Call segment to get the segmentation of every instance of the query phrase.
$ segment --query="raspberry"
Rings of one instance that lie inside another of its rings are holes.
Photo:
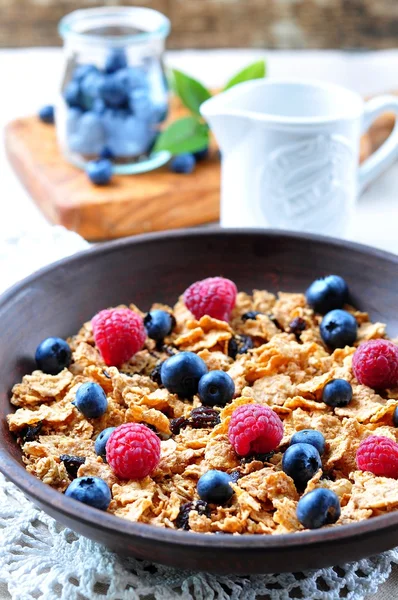
[[[204,314],[219,320],[228,321],[236,300],[237,290],[236,286],[231,280],[220,277],[208,278],[194,283],[184,292],[184,301],[187,307],[197,319],[200,319]]]
[[[146,332],[144,326],[142,317],[137,313],[127,308],[115,308],[117,309],[102,310],[92,318],[92,323],[95,342],[107,366],[119,366],[127,361],[143,347],[146,339]]]
[[[234,411],[231,417],[228,434],[230,442],[239,456],[246,456],[251,453],[262,454],[267,453],[275,449],[279,444],[283,436],[283,424],[278,415],[269,407],[258,404],[248,404],[239,407]]]
[[[353,372],[359,383],[375,389],[382,389],[398,387],[398,346],[389,341],[380,339],[363,342],[357,349],[354,354],[352,364]]]
[[[369,471],[375,475],[398,479],[398,443],[389,438],[381,436],[369,436],[362,441],[357,451],[356,458],[358,469],[365,471]]]
[[[160,459],[160,441],[154,432],[143,424],[133,423],[127,423],[119,426],[113,431],[108,440],[106,446],[106,458],[108,463],[118,477],[122,479],[141,479],[152,473],[156,468]]]

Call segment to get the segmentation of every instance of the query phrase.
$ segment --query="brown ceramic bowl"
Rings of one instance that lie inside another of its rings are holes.
[[[145,310],[153,301],[172,302],[191,282],[210,275],[221,274],[234,280],[240,289],[249,291],[254,288],[303,292],[314,278],[330,273],[338,273],[348,281],[354,304],[370,313],[373,319],[387,322],[390,336],[398,336],[398,257],[366,247],[320,237],[289,234],[273,231],[225,231],[198,230],[137,237],[103,245],[62,261],[31,276],[6,293],[0,300],[0,397],[1,411],[0,470],[45,511],[72,529],[101,542],[117,552],[181,568],[240,574],[291,571],[335,565],[381,552],[398,545],[398,512],[346,526],[278,536],[213,536],[159,528],[126,521],[81,504],[62,495],[27,473],[22,465],[20,450],[7,428],[5,417],[10,410],[9,395],[12,385],[33,368],[32,361],[36,346],[43,338],[53,335],[64,337],[77,331],[81,324],[102,308],[133,301]]]

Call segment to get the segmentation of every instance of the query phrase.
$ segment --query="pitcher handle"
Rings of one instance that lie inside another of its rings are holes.
[[[391,95],[383,95],[370,100],[366,103],[363,120],[362,133],[366,132],[377,117],[386,112],[390,111],[394,113],[396,117],[394,128],[388,137],[376,152],[371,155],[359,168],[358,183],[359,193],[376,177],[393,163],[398,156],[398,98]]]

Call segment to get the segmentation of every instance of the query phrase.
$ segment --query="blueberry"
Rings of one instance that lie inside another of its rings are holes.
[[[322,466],[320,455],[318,451],[314,446],[307,443],[297,443],[288,447],[283,456],[282,465],[283,471],[293,479],[297,488],[301,490],[304,489],[307,483]]]
[[[329,406],[334,407],[343,407],[348,405],[352,399],[353,393],[352,387],[350,383],[343,379],[335,379],[328,382],[324,387],[322,397],[322,401]]]
[[[197,486],[197,491],[199,496],[203,501],[220,505],[226,503],[232,496],[234,492],[230,484],[232,481],[230,476],[225,472],[217,470],[210,470],[200,477]]]
[[[99,155],[100,158],[102,159],[113,160],[115,157],[111,150],[106,146],[104,146]]]
[[[157,124],[162,123],[167,119],[169,112],[169,108],[168,104],[162,104],[164,103],[156,105],[154,105],[153,110],[153,122]]]
[[[146,90],[141,88],[133,90],[130,94],[129,99],[129,105],[130,109],[136,117],[149,123],[155,122],[156,120],[153,106]]]
[[[346,345],[351,346],[356,341],[357,335],[357,323],[355,317],[351,314],[344,310],[336,309],[327,313],[323,318],[320,327],[320,331],[321,337],[325,344],[332,349],[341,348],[345,347]]]
[[[325,450],[325,439],[322,433],[318,431],[310,429],[305,429],[295,433],[292,437],[290,441],[290,445],[301,443],[309,444],[315,447],[318,451],[321,456]]]
[[[200,399],[203,405],[208,406],[224,406],[231,401],[235,393],[235,387],[234,382],[228,374],[220,370],[214,370],[209,372],[201,378],[199,382],[198,393]]]
[[[339,519],[341,512],[339,499],[336,493],[331,490],[324,488],[317,488],[301,497],[298,503],[296,511],[299,522],[307,529],[317,529],[325,525],[334,523]]]
[[[110,51],[106,58],[105,63],[105,73],[113,73],[121,69],[127,68],[127,58],[126,54],[124,50],[115,48]]]
[[[173,172],[178,173],[189,174],[193,172],[195,168],[196,162],[193,154],[188,153],[185,153],[174,156],[169,163],[169,169]]]
[[[72,80],[68,83],[63,92],[63,96],[68,106],[73,107],[80,107],[80,87],[78,82]]]
[[[70,107],[67,112],[66,123],[67,132],[68,136],[73,136],[74,134],[78,134],[79,128],[80,119],[82,115],[82,110],[76,107]]]
[[[104,75],[95,68],[94,68],[88,72],[88,74],[80,81],[81,99],[81,105],[87,110],[91,109],[95,100],[99,98],[99,91],[103,83]]]
[[[146,153],[151,144],[156,133],[149,129],[148,124],[134,116],[130,116],[122,110],[108,109],[103,118],[103,122],[107,135],[107,145],[116,157],[136,157]]]
[[[110,182],[112,175],[112,163],[107,159],[98,159],[100,160],[91,161],[87,163],[86,168],[86,172],[91,182],[97,185],[106,185]]]
[[[99,115],[103,115],[107,107],[103,99],[101,98],[97,98],[93,101],[91,109],[95,114]]]
[[[95,441],[95,450],[96,454],[106,460],[106,444],[109,438],[112,433],[117,427],[108,427],[99,433]]]
[[[99,96],[103,99],[107,106],[114,108],[118,108],[124,106],[128,100],[128,96],[125,88],[122,82],[112,75],[107,75],[109,76],[105,76],[99,88]]]
[[[65,340],[57,337],[49,337],[40,343],[36,350],[35,357],[36,363],[38,368],[45,373],[53,375],[57,374],[70,365],[72,357],[71,349]]]
[[[93,72],[97,72],[97,68],[93,65],[89,64],[85,64],[77,66],[73,72],[73,78],[76,82],[80,83],[88,74]]]
[[[181,352],[169,358],[162,364],[161,371],[161,380],[164,386],[171,392],[177,394],[182,398],[192,398],[197,392],[200,378],[208,372],[207,366],[203,360],[193,352]]]
[[[173,316],[169,312],[162,310],[153,310],[146,315],[144,319],[144,324],[147,331],[148,337],[157,341],[161,341],[162,340],[171,333],[175,320]]]
[[[344,279],[337,275],[330,275],[323,278],[315,280],[306,291],[306,298],[309,305],[318,313],[325,314],[334,309],[342,308],[348,300],[348,287]]]
[[[75,394],[75,400],[71,403],[87,418],[97,418],[101,416],[106,412],[108,404],[105,392],[99,384],[91,382],[87,382],[80,385]]]
[[[47,105],[42,107],[39,111],[38,115],[40,120],[45,123],[49,124],[53,124],[55,119],[55,113],[54,106],[52,105]]]
[[[398,405],[394,410],[394,411],[392,419],[393,425],[394,427],[398,427]]]
[[[111,492],[108,485],[103,479],[96,477],[80,477],[71,482],[65,492],[65,495],[95,508],[106,511],[108,508],[111,501]]]
[[[148,88],[148,83],[147,76],[143,70],[133,67],[129,67],[117,71],[114,75],[115,80],[119,82],[123,85],[124,89],[130,91],[137,88]]]
[[[78,129],[74,135],[69,137],[69,147],[73,152],[77,152],[84,155],[97,155],[102,149],[105,144],[106,138],[104,126],[101,117],[93,112],[89,111],[82,114],[79,120]]]
[[[193,153],[193,155],[197,163],[198,162],[207,159],[209,155],[209,148],[208,146],[203,149]]]

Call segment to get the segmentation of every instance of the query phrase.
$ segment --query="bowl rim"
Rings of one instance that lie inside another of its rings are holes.
[[[57,511],[69,520],[77,520],[91,528],[96,527],[111,536],[116,533],[124,535],[128,538],[141,538],[148,542],[162,542],[170,545],[197,548],[206,548],[209,544],[209,534],[163,528],[148,524],[134,522],[83,504],[57,491],[27,472],[19,462],[11,456],[0,439],[0,471],[23,492],[50,510],[55,507]],[[0,297],[0,308],[4,307],[10,300],[27,286],[33,283],[44,275],[64,265],[72,265],[83,260],[95,260],[97,256],[126,246],[143,244],[159,240],[194,238],[237,235],[248,238],[253,235],[274,238],[296,239],[329,245],[346,250],[354,250],[365,255],[370,255],[393,262],[398,266],[398,255],[358,243],[320,235],[299,233],[282,230],[246,229],[228,229],[201,227],[202,228],[171,230],[164,232],[139,235],[103,243],[57,261],[40,269],[9,288]],[[388,514],[340,526],[307,531],[266,536],[255,534],[216,536],[211,536],[211,545],[226,550],[267,550],[298,547],[303,545],[314,546],[329,542],[340,542],[364,535],[371,535],[393,526],[398,526],[398,511]]]

